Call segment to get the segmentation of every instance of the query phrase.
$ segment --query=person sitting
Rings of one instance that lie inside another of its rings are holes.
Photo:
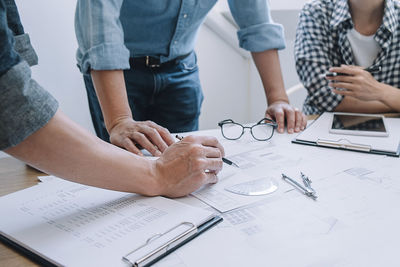
[[[326,111],[373,113],[400,112],[400,1],[390,0],[314,0],[303,7],[297,29],[295,45],[295,56],[297,72],[301,81],[308,92],[303,108],[304,114],[319,114]]]

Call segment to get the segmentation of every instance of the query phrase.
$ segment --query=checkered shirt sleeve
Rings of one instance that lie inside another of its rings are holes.
[[[328,82],[325,77],[326,72],[335,64],[332,61],[332,52],[333,47],[331,37],[329,30],[329,21],[325,19],[326,13],[331,12],[323,6],[319,7],[312,4],[307,4],[302,10],[296,34],[295,49],[296,70],[302,83],[307,90],[308,94],[303,107],[303,112],[308,115],[313,114],[319,114],[325,111],[333,111],[337,105],[339,105],[343,98],[342,96],[334,93],[328,85]]]

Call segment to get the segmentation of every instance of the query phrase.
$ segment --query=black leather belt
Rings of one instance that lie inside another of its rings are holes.
[[[192,53],[188,53],[190,54],[183,55],[169,61],[161,63],[159,58],[150,56],[138,57],[130,58],[130,60],[129,60],[131,68],[136,67],[161,68],[160,67],[175,65],[179,63],[182,60],[189,56]]]

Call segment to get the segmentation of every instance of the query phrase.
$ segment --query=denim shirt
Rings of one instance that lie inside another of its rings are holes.
[[[57,101],[47,92],[38,85],[31,77],[31,73],[29,65],[37,64],[37,57],[30,43],[29,36],[23,32],[23,28],[20,22],[18,11],[13,0],[0,0],[0,150],[16,145],[45,125],[54,115],[58,107]]]
[[[129,69],[129,57],[152,56],[159,57],[161,62],[165,62],[189,53],[194,49],[197,33],[207,14],[215,4],[217,0],[150,0],[143,1],[133,0],[110,0],[106,1],[90,0],[78,0],[75,18],[75,24],[76,34],[79,46],[77,53],[78,65],[83,73],[87,73],[91,69],[99,70],[120,69]],[[272,21],[268,4],[266,0],[228,0],[231,12],[240,29],[238,30],[239,46],[249,51],[258,52],[273,49],[283,49],[285,45],[282,26]]]

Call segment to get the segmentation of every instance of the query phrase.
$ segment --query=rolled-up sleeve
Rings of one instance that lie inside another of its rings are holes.
[[[78,43],[77,59],[79,67],[82,73],[89,73],[91,69],[98,70],[129,69],[129,51],[124,44],[124,35],[121,23],[119,19],[121,7],[123,0],[112,0],[108,1],[94,0],[78,0],[75,17],[75,30]]]
[[[0,99],[0,151],[16,145],[41,128],[54,116],[58,108],[58,103],[50,94],[39,86],[31,77],[31,72],[29,66],[26,61],[22,61],[14,66],[0,77],[0,86],[1,90]]]
[[[40,87],[35,81],[31,79],[31,72],[28,63],[33,64],[37,63],[37,57],[30,43],[28,35],[23,33],[18,21],[13,17],[13,32],[20,34],[14,38],[6,19],[6,8],[3,0],[0,0],[0,104],[0,151],[16,145],[45,125],[54,115],[58,108],[58,103],[51,95]],[[8,3],[11,9],[7,10],[16,11],[12,14],[18,14],[15,6],[13,2],[9,1]],[[19,33],[14,29],[20,29]]]
[[[240,29],[238,31],[239,44],[242,48],[252,52],[259,52],[274,49],[284,49],[285,47],[284,33],[282,25],[274,23],[271,16],[268,4],[266,0],[230,0],[228,1],[232,15]]]

